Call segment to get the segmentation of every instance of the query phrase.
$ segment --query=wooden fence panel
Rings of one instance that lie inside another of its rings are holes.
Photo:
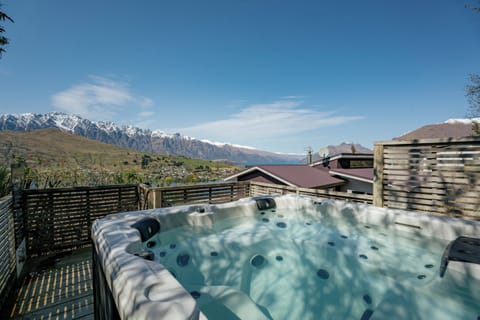
[[[375,181],[377,189],[382,189],[381,198],[377,201],[386,207],[397,208],[466,217],[480,218],[480,136],[458,139],[434,139],[411,141],[399,141],[379,142],[375,144],[375,148],[383,151],[379,156],[383,165],[380,178]]]
[[[255,182],[250,182],[250,196],[275,195],[279,195],[294,194],[311,196],[326,199],[330,199],[371,204],[374,198],[371,195],[332,191],[320,189],[297,188],[293,187],[274,184]]]
[[[170,206],[200,203],[207,203],[211,204],[216,203],[222,203],[237,200],[249,196],[249,183],[221,183],[219,184],[211,184],[197,185],[173,187],[154,189],[154,192],[160,192],[161,196],[160,197],[162,206]]]
[[[26,226],[27,256],[45,255],[73,250],[90,244],[90,227],[94,220],[113,213],[136,210],[138,209],[138,192],[137,185],[122,185],[118,186],[87,187],[37,190],[24,190],[24,204],[23,208],[25,216]]]
[[[13,198],[8,196],[0,199],[0,305],[3,305],[6,298],[15,278],[16,274],[15,235],[14,215],[13,206]]]
[[[180,205],[205,203],[209,204],[233,201],[249,196],[249,182],[234,182],[232,183],[200,184],[194,185],[188,185],[168,187],[153,188],[143,185],[139,186],[140,190],[141,205],[143,209],[164,207]]]

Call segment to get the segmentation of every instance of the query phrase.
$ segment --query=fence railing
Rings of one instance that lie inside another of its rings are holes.
[[[23,194],[23,211],[25,222],[27,256],[35,256],[70,251],[90,244],[90,227],[94,220],[112,213],[137,210],[139,201],[137,185],[115,185],[113,186],[85,187],[35,190],[25,190]]]
[[[480,136],[458,139],[430,139],[411,141],[398,141],[376,142],[375,149],[374,205],[384,207],[405,209],[458,216],[480,218]]]
[[[266,183],[254,182],[250,182],[250,196],[273,195],[279,195],[292,194],[312,196],[325,199],[330,199],[347,201],[352,202],[358,202],[371,204],[373,200],[372,195],[332,191],[320,189],[313,189],[292,187]]]
[[[16,266],[15,243],[15,230],[14,221],[13,202],[12,197],[4,197],[0,199],[0,305],[3,305],[6,298],[16,276]]]
[[[267,195],[277,195],[290,194],[307,195],[327,199],[333,199],[346,201],[367,203],[371,204],[373,200],[371,195],[340,192],[316,189],[299,188],[266,183],[254,182],[233,182],[229,183],[210,184],[200,185],[192,185],[171,187],[151,188],[145,185],[140,185],[140,190],[141,208],[145,209],[150,208],[156,208],[187,204],[204,203],[217,203],[233,201],[245,197]]]
[[[168,187],[151,188],[145,185],[140,185],[140,189],[141,209],[166,207],[187,204],[204,203],[219,203],[233,201],[249,196],[249,190],[250,184],[247,182],[234,182],[230,183],[203,184]]]

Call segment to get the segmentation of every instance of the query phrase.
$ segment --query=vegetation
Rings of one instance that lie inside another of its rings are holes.
[[[480,75],[475,74],[471,74],[470,77],[470,82],[471,83],[466,86],[466,96],[468,100],[469,104],[469,108],[468,115],[470,117],[480,117]]]
[[[472,10],[480,13],[480,1],[476,1],[479,3],[477,5],[465,4],[465,6],[467,9],[471,9]]]
[[[25,188],[45,188],[132,183],[148,183],[155,186],[167,186],[173,184],[194,183],[216,181],[239,171],[240,168],[218,162],[201,160],[182,157],[139,152],[65,133],[56,129],[45,129],[27,132],[0,131],[0,165],[9,168],[12,163],[25,162]]]
[[[8,168],[3,166],[0,166],[0,198],[10,193],[11,189],[10,173]]]
[[[0,24],[0,58],[5,51],[5,47],[9,44],[9,39],[2,34],[5,32],[5,29],[2,24],[1,26]],[[9,21],[13,23],[14,22],[12,18],[10,18],[7,14],[0,10],[0,22]],[[0,9],[1,7],[1,2],[0,4]]]

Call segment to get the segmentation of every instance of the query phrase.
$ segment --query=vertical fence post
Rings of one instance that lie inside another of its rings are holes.
[[[91,228],[91,222],[90,197],[90,190],[87,189],[86,192],[86,209],[87,225],[89,230],[89,234],[90,234]]]
[[[384,145],[380,143],[376,143],[374,146],[374,176],[373,181],[373,206],[383,207],[384,203],[383,189],[384,179],[383,181],[384,161]]]

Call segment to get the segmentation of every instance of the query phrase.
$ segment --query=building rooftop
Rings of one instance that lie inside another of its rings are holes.
[[[255,171],[259,171],[276,179],[287,185],[292,186],[307,188],[329,187],[339,185],[344,183],[344,181],[340,179],[331,176],[328,172],[314,168],[308,165],[257,165],[232,176],[226,178],[225,180],[231,180]]]
[[[332,175],[346,178],[351,179],[358,180],[366,182],[373,183],[374,172],[374,168],[361,168],[345,169],[339,168],[337,169],[332,169],[328,172]]]

